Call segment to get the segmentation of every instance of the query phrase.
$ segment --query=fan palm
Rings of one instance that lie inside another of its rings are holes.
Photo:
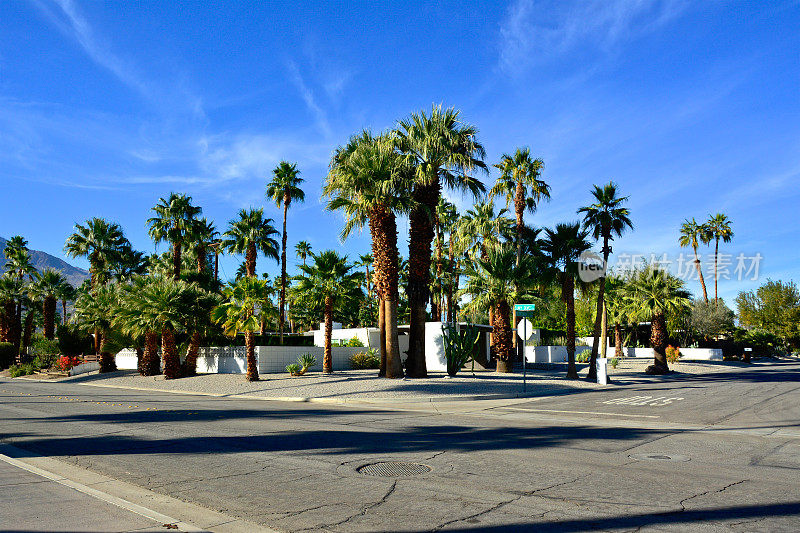
[[[304,180],[299,177],[300,173],[295,164],[282,161],[273,171],[273,179],[267,186],[266,194],[279,208],[283,206],[283,226],[281,252],[281,279],[279,321],[278,327],[281,343],[283,342],[284,327],[286,307],[286,293],[287,271],[286,263],[287,231],[286,226],[287,212],[292,202],[303,202],[305,198],[304,192],[300,187]]]
[[[372,288],[371,286],[370,267],[374,262],[374,258],[372,254],[361,254],[358,261],[355,264],[355,266],[365,268],[364,278],[364,282],[366,289],[367,297],[371,299]]]
[[[628,228],[632,229],[633,225],[629,217],[629,210],[621,205],[629,199],[618,195],[617,186],[613,181],[602,187],[595,185],[591,193],[595,202],[578,210],[579,214],[583,214],[583,228],[590,230],[595,240],[603,239],[602,253],[604,270],[598,281],[598,293],[593,345],[591,353],[588,380],[597,381],[596,365],[599,343],[603,341],[603,352],[605,352],[607,333],[603,316],[605,312],[604,300],[605,282],[605,270],[611,250],[609,242],[615,238],[621,236]]]
[[[328,250],[317,254],[312,254],[313,263],[305,266],[301,267],[301,275],[294,277],[297,281],[296,291],[302,300],[323,302],[324,308],[325,336],[323,366],[323,373],[332,373],[332,349],[331,345],[332,327],[332,318],[334,307],[342,304],[344,300],[350,298],[358,285],[358,274],[351,272],[353,266],[347,264],[347,257],[338,255],[335,251]]]
[[[545,228],[545,236],[541,243],[541,248],[547,255],[553,275],[561,287],[561,297],[566,306],[566,339],[568,359],[568,366],[567,377],[571,379],[577,379],[577,369],[575,365],[575,304],[574,297],[575,281],[578,275],[577,263],[581,253],[590,249],[591,245],[588,241],[588,231],[581,229],[580,223],[561,223],[556,225],[554,229]]]
[[[160,198],[158,204],[151,209],[156,214],[147,221],[150,237],[157,243],[164,241],[168,242],[172,245],[173,275],[176,280],[180,278],[182,248],[189,243],[196,217],[203,211],[200,207],[192,205],[190,196],[175,193],[171,193],[168,199]]]
[[[221,243],[228,252],[245,255],[245,269],[247,277],[256,277],[257,252],[261,252],[265,257],[278,261],[278,243],[273,236],[279,234],[272,224],[274,219],[263,217],[263,209],[254,209],[240,210],[238,219],[234,219],[229,222],[229,229],[222,235],[226,237]]]
[[[717,213],[716,215],[710,216],[705,225],[709,232],[709,236],[713,238],[715,242],[714,269],[714,283],[715,305],[717,304],[718,298],[718,271],[719,243],[721,239],[725,243],[731,242],[733,235],[730,219],[725,214]]]
[[[74,233],[68,237],[65,246],[65,253],[71,257],[87,257],[90,265],[90,280],[93,288],[107,280],[109,271],[118,260],[121,251],[128,243],[119,224],[95,217],[87,221],[85,225],[76,224]]]
[[[476,196],[485,191],[484,184],[469,174],[478,169],[486,171],[484,147],[477,141],[477,128],[460,121],[460,112],[452,108],[444,109],[440,106],[433,106],[429,115],[422,111],[400,121],[394,134],[397,147],[415,169],[410,177],[413,185],[412,197],[415,204],[409,215],[409,282],[407,290],[410,310],[410,332],[408,356],[406,360],[407,376],[425,378],[427,374],[425,360],[425,325],[430,281],[431,245],[434,235],[434,221],[442,187],[469,191]]]
[[[181,295],[180,307],[185,314],[184,325],[190,337],[185,359],[182,368],[182,375],[187,376],[196,375],[197,359],[202,338],[212,327],[211,314],[214,308],[222,302],[218,294],[206,290],[196,283],[190,283]]]
[[[493,248],[487,253],[486,258],[477,260],[474,264],[468,264],[466,268],[467,282],[460,294],[471,296],[471,301],[466,305],[467,310],[491,308],[495,309],[492,340],[492,350],[497,360],[497,372],[512,372],[514,352],[512,341],[511,308],[512,303],[528,295],[528,290],[537,275],[532,258],[528,257],[521,258],[518,264],[515,249],[506,243]]]
[[[706,286],[700,262],[697,251],[700,243],[707,244],[711,239],[708,229],[705,225],[698,224],[695,218],[684,220],[681,226],[680,231],[679,243],[681,247],[692,247],[694,254],[694,262],[700,281],[703,293],[704,301],[708,304],[708,298]]]
[[[117,303],[116,285],[102,285],[80,295],[76,301],[72,320],[89,332],[94,332],[94,340],[95,352],[99,354],[100,372],[108,372],[116,370],[114,355],[106,349],[111,322]]]
[[[14,236],[6,242],[4,253],[6,260],[5,268],[10,274],[15,276],[21,280],[25,275],[32,277],[36,270],[32,265],[27,240],[20,236]]]
[[[138,363],[138,372],[144,376],[151,376],[161,374],[161,361],[158,349],[160,331],[162,324],[154,319],[157,315],[152,313],[153,301],[160,299],[156,295],[160,289],[157,285],[163,283],[165,276],[136,276],[130,283],[120,286],[120,293],[112,321],[113,326],[123,334],[135,339],[144,339],[144,349],[141,358]]]
[[[669,371],[666,358],[667,336],[666,318],[672,313],[678,313],[688,308],[690,304],[690,296],[684,287],[683,281],[662,269],[649,266],[634,275],[627,298],[627,305],[640,317],[651,322],[651,344],[654,354],[654,364],[647,369],[648,374],[663,374]]]
[[[62,289],[62,285],[67,283],[66,279],[61,272],[54,269],[47,269],[35,276],[34,289],[39,295],[42,301],[43,307],[43,332],[45,337],[52,340],[54,336],[55,313],[57,305],[57,299]]]
[[[61,302],[62,311],[61,324],[66,324],[68,320],[67,311],[67,302],[74,301],[77,297],[77,289],[66,281],[64,284],[60,285],[56,296]]]
[[[298,257],[302,261],[305,266],[306,260],[308,256],[312,251],[312,247],[310,243],[304,240],[299,242],[295,246],[295,250]]]
[[[208,220],[204,217],[194,220],[190,230],[189,240],[194,249],[197,259],[197,270],[198,274],[203,274],[207,273],[208,267],[208,248],[213,245],[219,235],[213,222]]]
[[[375,290],[379,300],[378,311],[378,321],[381,334],[381,367],[379,375],[395,379],[403,376],[397,334],[399,295],[399,254],[397,244],[397,214],[407,213],[410,206],[410,192],[407,188],[408,180],[403,179],[410,171],[403,158],[395,150],[392,142],[385,136],[374,137],[370,132],[364,131],[360,134],[352,137],[347,145],[338,148],[332,159],[330,169],[323,192],[329,199],[328,210],[342,210],[346,221],[340,236],[344,239],[355,229],[360,229],[368,223],[371,237],[374,262],[373,271]]]
[[[0,279],[0,302],[2,302],[2,341],[10,343],[14,346],[14,351],[18,357],[22,331],[22,311],[28,283],[10,272],[6,272]]]
[[[516,245],[518,262],[522,254],[522,239],[524,224],[524,212],[527,210],[532,213],[536,210],[538,203],[543,199],[550,200],[550,186],[540,178],[544,162],[540,159],[533,159],[528,147],[517,149],[513,155],[505,154],[501,157],[500,164],[493,165],[501,171],[500,176],[490,192],[491,197],[500,195],[505,197],[507,207],[509,208],[513,205],[516,221]]]
[[[245,334],[247,369],[246,380],[251,381],[259,381],[258,365],[255,355],[255,332],[259,327],[262,310],[261,303],[267,296],[269,291],[267,281],[253,277],[244,277],[225,289],[223,293],[225,300],[212,311],[211,317],[214,322],[222,325],[227,335],[234,337],[243,330]]]

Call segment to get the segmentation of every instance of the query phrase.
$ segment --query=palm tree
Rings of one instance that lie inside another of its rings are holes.
[[[22,332],[22,310],[27,289],[27,284],[24,280],[7,271],[0,279],[0,300],[3,304],[2,312],[3,316],[2,341],[10,343],[14,346],[14,350],[18,359]]]
[[[124,282],[130,280],[134,276],[144,274],[147,270],[147,261],[144,253],[133,249],[128,242],[119,248],[116,260],[109,268],[109,273],[117,282]]]
[[[118,260],[121,251],[128,243],[119,224],[95,217],[87,221],[85,225],[76,224],[74,233],[68,237],[65,246],[65,251],[67,255],[74,258],[79,257],[87,257],[89,261],[91,285],[93,288],[107,280],[109,271]]]
[[[6,242],[4,253],[6,260],[5,269],[12,275],[20,279],[27,275],[32,279],[33,275],[36,271],[31,262],[30,254],[27,246],[29,242],[20,236],[14,236]]]
[[[156,214],[147,221],[150,237],[157,243],[164,241],[172,243],[173,275],[176,280],[180,279],[182,247],[189,243],[196,217],[203,211],[200,207],[192,205],[190,196],[175,193],[171,193],[168,199],[160,198],[158,204],[151,209]]]
[[[734,235],[732,229],[730,220],[725,214],[717,213],[716,215],[710,216],[705,225],[708,230],[709,234],[715,240],[714,273],[715,305],[717,305],[718,299],[718,269],[719,243],[721,239],[725,243],[730,243]]]
[[[234,219],[229,222],[229,229],[222,235],[228,238],[222,240],[223,246],[228,252],[245,255],[245,271],[247,277],[256,277],[256,266],[257,252],[261,252],[265,257],[278,261],[278,242],[272,237],[278,233],[272,224],[274,219],[263,217],[263,209],[254,209],[240,210],[238,219]]]
[[[443,233],[447,232],[448,238],[448,255],[446,263],[447,268],[445,272],[441,272],[437,266],[437,275],[440,281],[440,291],[446,294],[447,322],[453,322],[455,308],[454,296],[457,289],[457,281],[455,273],[458,267],[455,256],[457,236],[456,237],[459,218],[459,214],[455,205],[451,202],[443,201],[437,210],[437,218],[438,226],[444,229]]]
[[[306,264],[306,260],[308,256],[312,251],[312,247],[310,243],[304,240],[297,243],[295,247],[296,254],[300,258],[304,265]]]
[[[311,302],[323,302],[325,329],[324,333],[325,337],[323,364],[323,373],[332,373],[332,350],[331,346],[332,326],[332,318],[334,307],[342,304],[344,300],[350,298],[353,292],[358,286],[358,274],[351,272],[353,266],[347,264],[347,257],[338,255],[335,251],[329,250],[316,254],[312,254],[313,264],[300,267],[301,275],[295,277],[297,284],[295,290],[304,301]]]
[[[94,332],[95,351],[99,356],[100,372],[108,372],[116,370],[114,355],[107,349],[108,337],[112,319],[116,308],[117,298],[115,285],[102,285],[80,295],[76,301],[73,316],[73,320],[89,332]]]
[[[623,358],[623,348],[622,323],[627,321],[629,313],[627,311],[625,304],[625,297],[626,283],[622,278],[614,276],[605,277],[605,284],[604,301],[607,314],[610,321],[613,325],[615,341],[615,357],[619,358]]]
[[[629,217],[629,210],[621,205],[629,198],[618,196],[617,185],[612,181],[602,187],[595,185],[591,193],[595,200],[593,204],[578,209],[578,214],[583,213],[583,227],[591,231],[592,235],[595,240],[603,239],[603,269],[602,274],[598,281],[598,293],[593,345],[590,360],[588,380],[597,381],[596,359],[598,354],[599,343],[602,338],[604,354],[607,339],[606,322],[602,319],[605,312],[604,298],[605,282],[606,277],[605,272],[611,250],[609,243],[613,239],[622,235],[628,228],[632,229],[633,225]]]
[[[165,276],[154,276],[138,276],[132,279],[130,283],[120,286],[120,293],[112,321],[112,325],[125,335],[135,339],[144,339],[144,349],[140,360],[137,366],[140,374],[144,376],[153,376],[161,373],[161,361],[158,350],[159,339],[162,323],[156,320],[159,315],[153,312],[157,302],[163,299],[160,293],[164,284]]]
[[[542,250],[547,254],[552,269],[552,273],[561,286],[561,297],[566,305],[566,336],[568,360],[568,368],[567,377],[571,379],[578,379],[575,363],[575,305],[574,298],[575,280],[578,275],[577,263],[580,255],[585,251],[590,249],[591,245],[588,241],[588,231],[581,229],[580,223],[561,223],[556,225],[554,229],[545,228],[545,237],[541,243]]]
[[[278,207],[283,207],[283,226],[281,252],[281,280],[279,322],[278,326],[281,343],[283,343],[286,299],[286,285],[287,275],[286,258],[287,236],[286,223],[288,209],[292,202],[303,202],[306,196],[300,186],[304,180],[299,177],[300,173],[295,164],[290,164],[283,160],[273,171],[273,179],[267,186],[266,196],[273,200]]]
[[[495,308],[492,341],[492,350],[497,360],[497,372],[510,373],[513,367],[514,353],[512,341],[511,304],[525,296],[536,274],[532,257],[521,258],[518,264],[515,248],[506,243],[490,249],[485,259],[480,259],[474,264],[468,264],[466,270],[467,284],[459,294],[471,296],[471,300],[467,305],[467,310],[490,308]]]
[[[705,225],[698,224],[695,218],[687,219],[681,224],[679,243],[681,247],[692,247],[695,257],[694,261],[701,285],[703,293],[704,301],[708,304],[708,296],[705,282],[697,251],[700,243],[707,244],[710,240],[710,235],[708,229]]]
[[[258,365],[255,355],[255,332],[259,327],[262,310],[260,304],[267,296],[268,292],[267,281],[253,277],[244,277],[224,290],[224,301],[212,311],[211,317],[214,322],[222,325],[227,335],[235,338],[240,331],[245,331],[247,369],[246,380],[251,381],[259,381]]]
[[[189,233],[190,242],[193,246],[197,257],[197,270],[198,274],[203,274],[207,272],[208,268],[208,248],[212,247],[219,235],[213,222],[208,220],[204,217],[194,220]]]
[[[434,235],[434,221],[443,186],[472,192],[476,196],[485,191],[483,183],[468,174],[478,169],[486,171],[484,147],[477,141],[477,128],[460,121],[460,111],[433,106],[429,115],[422,111],[400,121],[394,134],[397,147],[414,167],[414,174],[410,176],[413,186],[412,198],[415,204],[409,216],[409,282],[407,290],[410,310],[410,332],[408,356],[406,360],[407,376],[422,378],[427,376],[425,357],[425,325],[430,281],[431,245]]]
[[[501,158],[500,164],[493,165],[502,172],[489,194],[493,197],[499,195],[504,196],[508,209],[513,205],[516,221],[516,236],[517,262],[522,254],[522,240],[524,224],[524,212],[527,210],[532,213],[536,210],[538,203],[543,199],[550,200],[550,187],[546,182],[540,179],[541,171],[544,166],[543,159],[533,159],[528,147],[517,149],[513,155],[505,154]]]
[[[666,357],[666,349],[668,338],[666,322],[668,315],[685,310],[690,304],[690,296],[684,287],[683,281],[660,268],[650,266],[635,274],[631,282],[627,305],[640,317],[651,322],[651,344],[654,354],[654,365],[647,367],[647,374],[664,374],[669,372]]]
[[[66,282],[60,286],[56,296],[61,302],[62,311],[61,324],[66,324],[68,320],[67,311],[67,302],[74,301],[77,297],[77,291],[74,286]]]
[[[57,297],[61,293],[63,285],[67,283],[66,279],[61,272],[50,268],[35,276],[34,289],[38,294],[42,301],[43,305],[43,322],[44,336],[48,339],[54,339],[55,324],[55,313],[57,305]]]
[[[407,187],[409,181],[403,178],[411,171],[403,159],[395,150],[392,142],[385,136],[374,137],[370,132],[364,131],[360,134],[352,137],[346,146],[338,148],[332,159],[330,170],[322,193],[330,199],[327,209],[344,211],[345,224],[341,234],[343,240],[355,229],[360,229],[368,223],[372,244],[374,288],[379,301],[378,310],[378,320],[381,338],[381,368],[378,375],[390,378],[403,377],[397,333],[399,298],[399,260],[396,215],[408,212],[410,204],[410,192]]]
[[[190,283],[182,293],[179,305],[185,315],[184,326],[190,337],[185,359],[182,366],[182,376],[196,376],[197,359],[202,338],[212,327],[211,314],[214,308],[220,304],[221,299],[218,294],[206,290],[197,283]]]
[[[370,271],[370,267],[374,262],[374,258],[372,254],[361,254],[358,261],[355,264],[356,267],[365,267],[364,279],[363,277],[366,288],[367,297],[371,299],[371,294],[372,290],[371,283]]]

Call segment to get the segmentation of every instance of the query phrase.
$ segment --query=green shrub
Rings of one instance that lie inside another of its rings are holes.
[[[43,355],[38,355],[33,358],[32,363],[39,370],[43,369],[47,369],[53,367],[56,362],[58,356],[53,354],[41,354]]]
[[[578,363],[588,363],[590,359],[591,351],[589,350],[585,350],[583,351],[575,354],[575,361]]]
[[[289,374],[294,376],[299,375],[300,375],[301,366],[299,364],[295,363],[291,363],[286,366],[285,369]]]
[[[666,347],[666,358],[669,363],[677,363],[682,356],[681,352],[679,347],[674,347],[670,345]]]
[[[615,357],[610,359],[609,360],[608,362],[612,368],[616,368],[617,367],[619,363],[619,359]]]
[[[357,337],[355,336],[349,340],[344,346],[353,347],[364,347],[364,346],[363,342]]]
[[[453,325],[443,326],[443,342],[447,367],[447,372],[452,378],[469,361],[473,358],[473,351],[479,337],[479,333],[478,329],[466,327],[458,329]]]
[[[285,368],[287,372],[294,376],[301,376],[305,374],[310,367],[316,365],[317,361],[314,355],[310,353],[306,353],[298,356],[297,363],[292,363],[286,366]]]
[[[0,369],[9,368],[14,362],[16,355],[13,344],[4,342],[0,343]]]
[[[79,327],[75,325],[58,325],[57,332],[59,352],[64,355],[71,356],[81,355],[85,353],[93,353],[92,337]]]
[[[356,370],[363,369],[380,369],[380,357],[377,351],[373,348],[369,348],[366,352],[360,352],[353,355],[349,359],[351,367]]]
[[[41,368],[49,368],[60,353],[59,344],[57,340],[51,340],[42,336],[38,336],[31,342],[30,354],[39,359],[41,363]]]
[[[32,363],[25,363],[18,365],[12,365],[9,369],[9,373],[12,378],[15,378],[20,376],[31,375],[35,373],[39,369]]]

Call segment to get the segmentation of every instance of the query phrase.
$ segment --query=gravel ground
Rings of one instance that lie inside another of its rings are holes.
[[[103,385],[204,393],[222,395],[248,395],[273,398],[322,398],[336,401],[361,400],[400,399],[411,401],[425,401],[466,398],[515,396],[522,393],[522,374],[497,374],[493,372],[461,372],[455,379],[434,372],[428,379],[403,379],[397,380],[377,379],[375,370],[341,371],[331,375],[314,372],[301,377],[292,377],[287,374],[266,374],[257,382],[246,382],[243,375],[225,374],[209,374],[174,380],[164,380],[163,376],[144,377],[133,371],[118,371],[113,373],[84,375],[63,379],[71,382]],[[576,389],[598,388],[602,386],[582,380],[565,380],[564,369],[528,370],[527,396],[563,394]],[[615,384],[620,385],[657,379],[644,375],[644,369],[652,360],[628,360],[621,361],[617,369],[609,369]],[[730,369],[730,364],[683,362],[673,366],[676,373],[690,374],[707,373]],[[581,377],[588,373],[587,365],[579,365]]]

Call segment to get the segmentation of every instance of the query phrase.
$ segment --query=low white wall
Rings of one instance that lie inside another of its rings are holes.
[[[526,346],[525,351],[526,361],[530,363],[558,363],[567,362],[567,350],[565,346]],[[575,351],[576,355],[587,350],[592,350],[590,346],[576,346]]]
[[[681,355],[681,360],[694,361],[701,361],[706,360],[719,361],[723,360],[723,354],[721,349],[701,348],[680,348]],[[622,349],[626,357],[645,358],[653,358],[653,352],[652,348],[637,348],[627,347]],[[615,353],[611,350],[610,354]]]
[[[84,362],[72,368],[69,372],[69,376],[74,376],[96,371],[99,371],[100,367],[99,362]]]
[[[126,348],[118,352],[115,357],[115,361],[118,369],[123,370],[136,370],[138,366],[138,362],[136,352],[134,349]]]
[[[285,372],[285,368],[288,364],[295,363],[300,355],[310,352],[317,360],[317,364],[309,370],[321,372],[323,363],[324,347],[312,346],[261,346],[256,348],[256,353],[259,363],[259,373],[272,373]],[[334,371],[351,370],[349,359],[354,354],[366,351],[367,347],[332,347],[332,365]]]
[[[350,328],[346,329],[333,329],[331,337],[333,341],[348,341],[355,337],[359,339],[366,347],[379,347],[380,341],[380,332],[378,328]],[[320,347],[324,346],[324,323],[323,329],[313,330],[314,345]]]

